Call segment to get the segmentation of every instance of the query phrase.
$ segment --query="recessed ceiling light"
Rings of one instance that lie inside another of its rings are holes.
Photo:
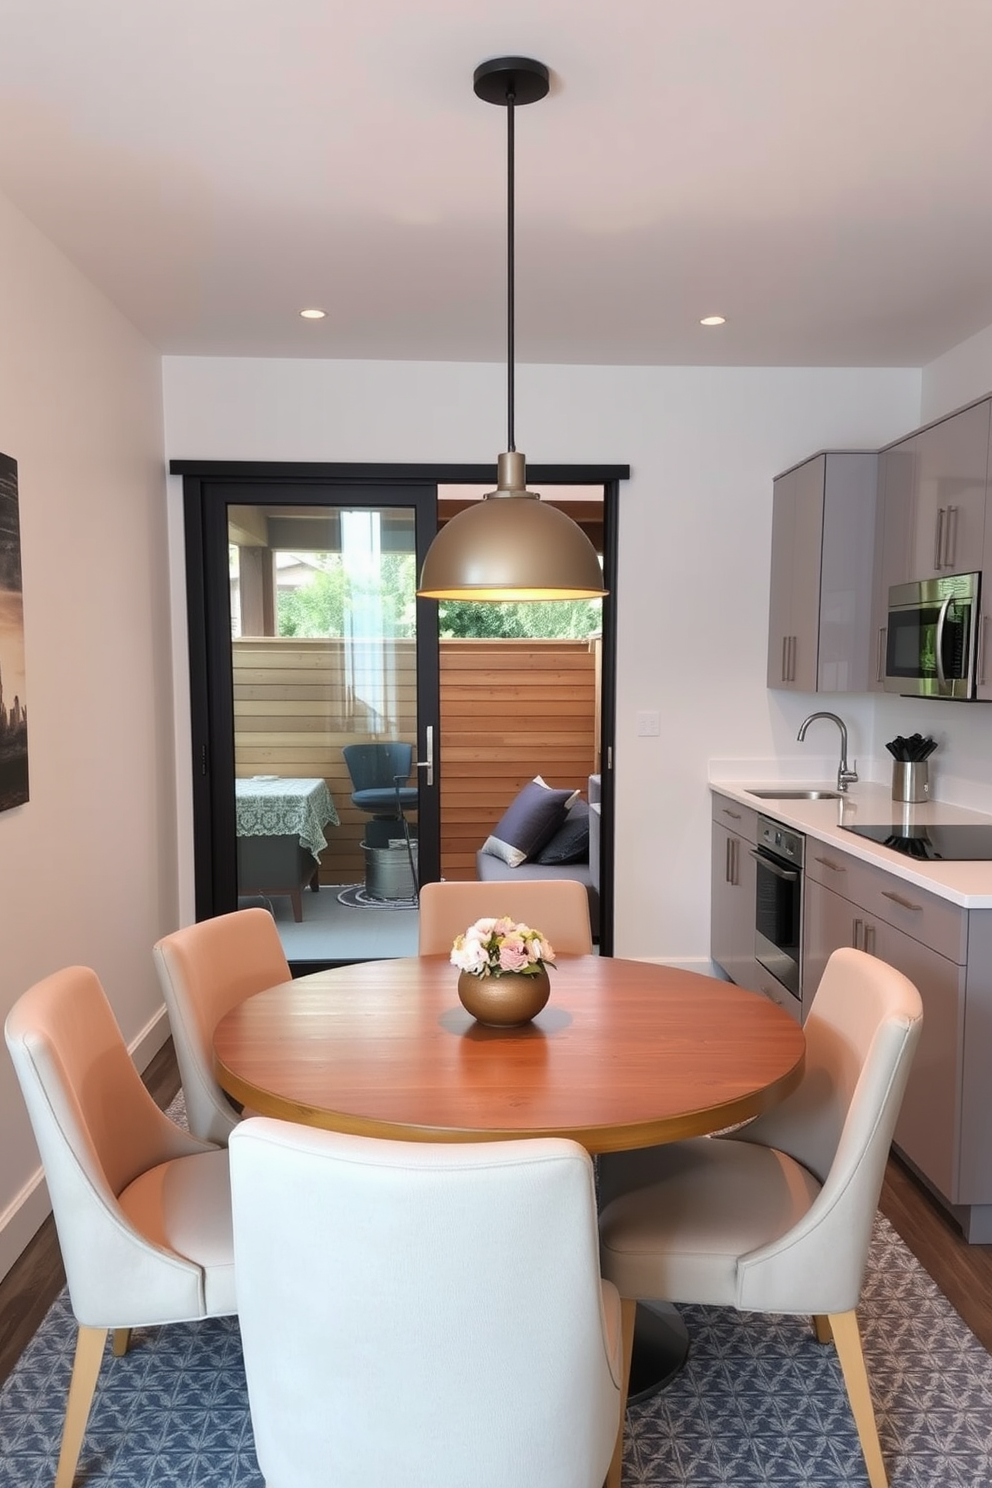
[[[306,308],[300,311],[300,317],[311,320],[319,320],[326,317],[326,310],[316,308]]]
[[[700,324],[704,326],[718,326],[726,323],[726,318],[719,315],[712,315],[701,318]]]

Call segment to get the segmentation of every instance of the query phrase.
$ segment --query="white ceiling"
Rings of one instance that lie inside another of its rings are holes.
[[[506,113],[476,99],[471,80],[477,62],[504,54],[534,55],[552,68],[551,96],[517,113],[517,360],[545,362],[919,366],[992,321],[992,5],[983,0],[321,0],[2,0],[0,7],[0,188],[163,352],[175,354],[501,361],[505,357]],[[298,309],[315,303],[329,311],[324,322],[302,322]],[[698,318],[718,311],[729,318],[723,329],[702,330]]]

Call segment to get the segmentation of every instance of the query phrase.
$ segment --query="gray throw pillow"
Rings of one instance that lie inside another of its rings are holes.
[[[544,865],[556,865],[589,861],[589,805],[579,798],[567,811],[564,820],[549,840],[533,858],[534,862]]]
[[[553,835],[564,819],[567,808],[577,799],[579,792],[551,788],[538,776],[525,785],[504,813],[493,832],[485,841],[482,851],[503,861],[512,867],[518,867],[540,849]]]

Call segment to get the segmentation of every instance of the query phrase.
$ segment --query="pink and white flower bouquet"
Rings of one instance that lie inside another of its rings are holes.
[[[555,950],[539,931],[505,917],[499,919],[481,918],[455,939],[450,957],[451,963],[463,971],[479,977],[498,977],[505,974],[536,975],[545,966],[554,966]]]

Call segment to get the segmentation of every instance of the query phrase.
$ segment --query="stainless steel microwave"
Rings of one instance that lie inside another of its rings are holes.
[[[884,690],[908,696],[967,699],[975,697],[977,637],[980,617],[979,602],[980,574],[972,573],[937,578],[890,587],[885,645]]]

